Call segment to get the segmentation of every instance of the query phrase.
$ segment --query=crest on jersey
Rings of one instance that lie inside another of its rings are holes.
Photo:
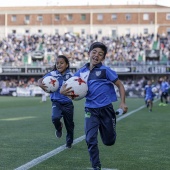
[[[101,75],[101,71],[96,71],[96,76],[100,76]]]
[[[70,78],[70,76],[68,75],[66,75],[66,80]]]

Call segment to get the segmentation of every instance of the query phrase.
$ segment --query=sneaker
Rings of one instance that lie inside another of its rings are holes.
[[[62,134],[62,130],[63,124],[61,121],[61,130],[56,130],[55,134],[57,138],[61,138]]]
[[[152,109],[149,109],[149,112],[152,112]]]
[[[159,106],[163,106],[163,103],[159,103]]]
[[[163,103],[162,106],[167,106],[167,104]]]
[[[66,148],[70,148],[68,149],[72,148],[72,144],[66,144]]]

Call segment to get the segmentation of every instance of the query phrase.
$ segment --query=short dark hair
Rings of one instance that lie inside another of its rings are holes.
[[[93,43],[92,43],[89,49],[89,53],[95,48],[101,48],[104,52],[104,58],[107,52],[107,48],[106,45],[100,42],[95,42]]]

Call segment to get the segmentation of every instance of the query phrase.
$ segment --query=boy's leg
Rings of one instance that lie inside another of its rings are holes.
[[[104,144],[108,146],[110,146],[114,144],[116,140],[116,117],[115,112],[113,108],[112,104],[111,104],[106,107],[101,109],[100,120],[101,123],[100,124],[99,128],[101,136],[101,138]]]
[[[146,96],[145,98],[145,102],[147,109],[149,107],[148,98],[148,96]]]
[[[167,105],[168,103],[168,93],[165,93],[165,99]]]
[[[69,103],[62,105],[63,115],[63,117],[65,125],[67,131],[66,140],[66,147],[71,148],[73,142],[74,134],[74,123],[73,119],[74,111],[74,107],[72,103]]]
[[[151,98],[149,101],[149,112],[152,112],[153,103],[153,99]]]
[[[149,101],[147,99],[147,105],[146,105],[148,109],[149,105]]]
[[[163,101],[164,95],[162,91],[161,97],[160,101],[161,99],[161,103],[163,103]]]
[[[62,114],[61,105],[59,103],[55,102],[53,102],[52,105],[52,121],[54,125],[56,130],[55,135],[56,133],[56,137],[60,138],[62,135],[62,122],[59,120],[62,118]]]
[[[93,168],[100,167],[101,167],[101,165],[99,155],[98,142],[97,137],[98,133],[99,123],[100,123],[98,114],[98,109],[90,109],[86,108],[85,111],[86,109],[85,118],[85,126],[86,142],[88,147],[88,151],[90,156],[90,160]]]
[[[168,94],[167,92],[163,92],[163,97],[165,101],[165,103],[163,103],[163,106],[166,106],[168,103],[168,98],[167,100]]]
[[[163,104],[163,93],[161,93],[160,99],[161,103],[159,103],[159,106],[162,106]]]

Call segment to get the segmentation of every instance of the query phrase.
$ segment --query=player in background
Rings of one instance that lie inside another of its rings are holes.
[[[128,109],[125,102],[125,90],[123,85],[119,79],[117,73],[108,67],[102,64],[105,58],[107,51],[107,47],[103,43],[99,42],[94,42],[90,47],[89,51],[90,63],[86,64],[75,73],[75,76],[79,76],[87,82],[88,88],[88,92],[86,96],[85,107],[85,128],[86,142],[88,149],[93,170],[101,170],[101,163],[99,155],[98,140],[98,130],[104,145],[111,146],[115,143],[116,139],[116,115],[113,106],[112,102],[116,102],[117,98],[113,83],[118,87],[120,95],[120,105],[119,107],[123,109],[124,113],[126,113]],[[71,90],[67,89],[65,84],[59,92],[69,97]]]
[[[161,94],[160,98],[161,102],[159,105],[160,106],[166,106],[168,103],[168,91],[170,87],[169,83],[167,81],[167,77],[166,76],[162,78],[162,81],[160,86]]]
[[[152,86],[152,82],[153,81],[149,80],[148,79],[147,84],[145,87],[144,91],[145,97],[145,102],[148,109],[149,107],[149,112],[152,112],[153,104],[154,97],[157,96],[152,92],[153,84]]]
[[[46,92],[43,90],[42,89],[42,93],[41,102],[46,102],[47,100]]]
[[[170,80],[168,81],[167,79],[168,85],[169,83],[168,93],[168,97],[167,98],[169,104],[170,102]]]
[[[47,76],[53,76],[57,78],[59,82],[59,88],[56,92],[50,93],[50,97],[52,104],[52,121],[56,130],[55,133],[55,134],[57,138],[61,138],[62,134],[63,123],[62,123],[61,119],[63,118],[67,133],[66,138],[66,146],[67,148],[71,148],[72,146],[74,134],[74,123],[73,119],[74,113],[74,108],[72,100],[66,96],[60,94],[60,88],[65,82],[67,80],[71,77],[73,76],[73,74],[70,70],[69,60],[63,55],[59,55],[56,60],[56,62],[52,71],[48,73],[44,76],[38,80],[38,84],[45,92],[46,88],[47,87],[42,84],[42,82],[43,78]]]

